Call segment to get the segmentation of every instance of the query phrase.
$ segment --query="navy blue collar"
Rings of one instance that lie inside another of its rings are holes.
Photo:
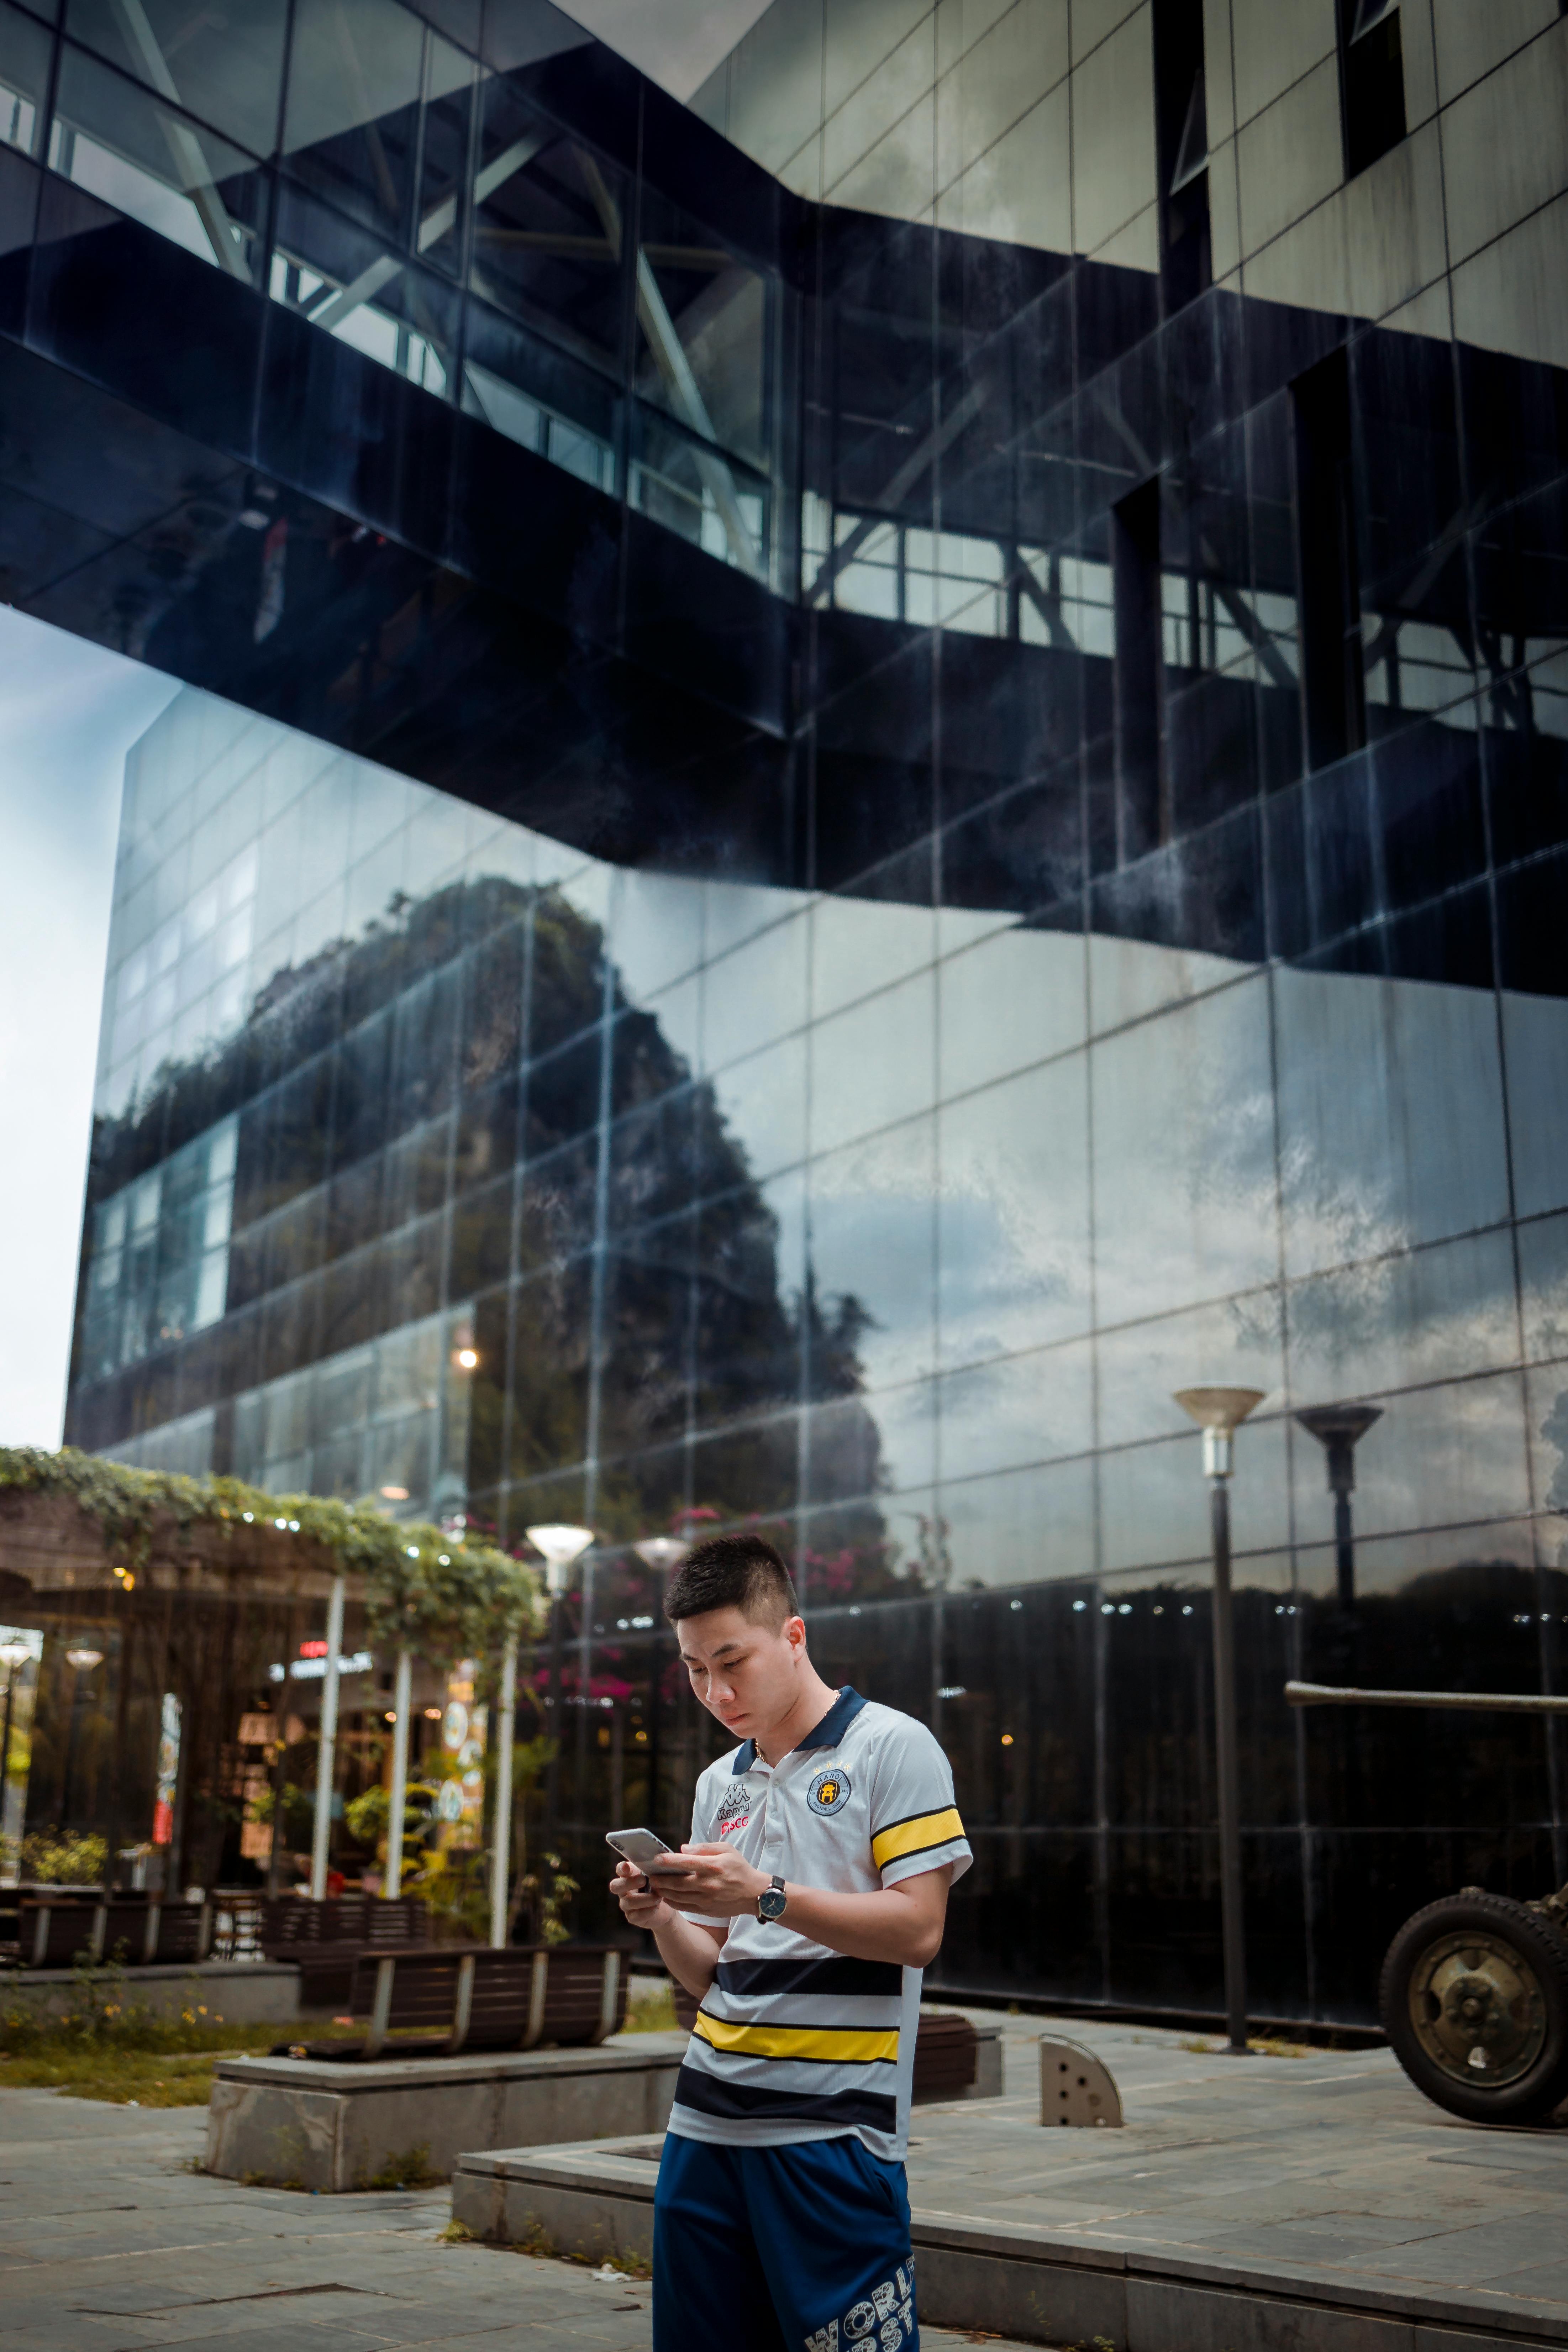
[[[868,1702],[849,1685],[845,1685],[825,1716],[808,1736],[798,1742],[795,1752],[818,1748],[831,1748],[839,1743],[849,1725]],[[749,1739],[738,1748],[732,1766],[732,1777],[742,1776],[752,1769],[756,1760],[756,1742]]]
[[[868,1703],[852,1686],[846,1685],[841,1690],[835,1703],[808,1737],[797,1743],[798,1750],[837,1747],[853,1720]]]

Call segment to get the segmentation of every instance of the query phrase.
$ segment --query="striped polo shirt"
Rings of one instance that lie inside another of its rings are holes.
[[[900,2161],[905,2150],[922,1971],[837,1954],[793,1930],[787,1909],[782,1921],[760,1922],[752,1912],[731,1920],[713,1983],[703,2000],[679,2078],[668,2128],[680,2136],[729,2144],[775,2145],[854,2134],[879,2158]],[[971,1863],[946,1755],[925,1725],[845,1688],[817,1727],[773,1769],[747,1743],[710,1765],[698,1780],[691,1842],[735,1845],[755,1869],[824,1892],[868,1893],[948,1864],[957,1878]]]

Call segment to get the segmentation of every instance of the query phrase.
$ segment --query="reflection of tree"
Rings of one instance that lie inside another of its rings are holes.
[[[878,1423],[864,1404],[860,1346],[870,1318],[858,1297],[780,1295],[777,1221],[715,1098],[607,960],[604,930],[558,890],[484,876],[411,898],[400,892],[358,939],[339,938],[269,976],[239,1031],[204,1054],[163,1066],[145,1096],[95,1130],[90,1197],[100,1201],[224,1118],[238,1118],[227,1316],[289,1290],[291,1327],[268,1304],[268,1377],[361,1342],[452,1299],[473,1300],[479,1368],[470,1392],[469,1482],[482,1499],[504,1480],[538,1479],[584,1459],[596,1405],[597,1520],[605,1536],[628,1538],[700,1501],[721,1517],[775,1520],[795,1510],[803,1451],[814,1505],[862,1497],[817,1549],[847,1590],[891,1577],[891,1555],[876,1496],[884,1482]],[[126,1381],[106,1444],[161,1412],[176,1382],[151,1360]],[[245,1384],[218,1368],[217,1394]]]

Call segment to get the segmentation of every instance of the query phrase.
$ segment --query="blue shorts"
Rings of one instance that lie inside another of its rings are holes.
[[[670,2133],[665,2137],[655,2203],[653,2352],[919,2352],[905,2168],[876,2158],[852,2136],[765,2147],[711,2144]]]

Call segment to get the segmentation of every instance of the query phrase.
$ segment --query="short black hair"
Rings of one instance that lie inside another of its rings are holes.
[[[725,1607],[737,1607],[755,1622],[771,1621],[777,1627],[800,1612],[794,1585],[784,1559],[773,1545],[756,1534],[738,1533],[712,1537],[695,1547],[670,1580],[664,1612],[672,1623]]]

